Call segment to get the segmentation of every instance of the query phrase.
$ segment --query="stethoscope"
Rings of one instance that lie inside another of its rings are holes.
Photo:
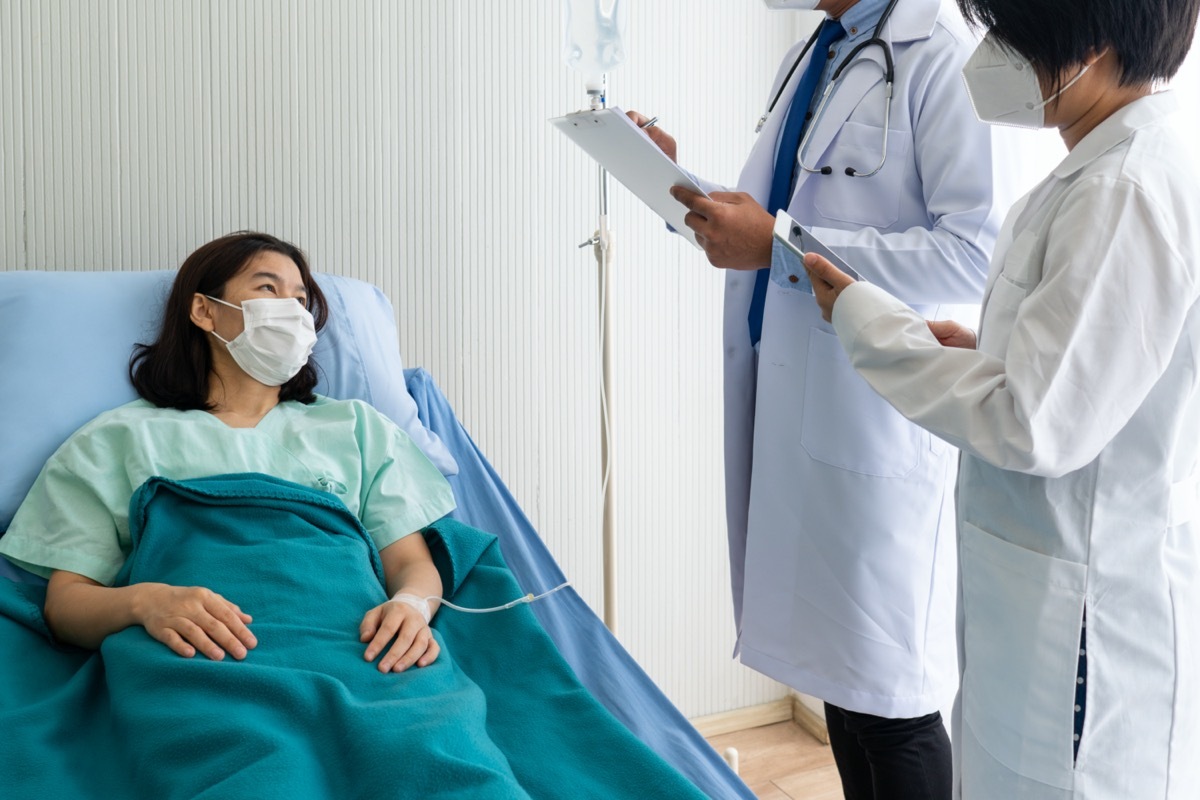
[[[799,167],[807,173],[829,175],[833,173],[832,167],[828,165],[816,168],[808,167],[805,162],[805,155],[812,133],[816,127],[835,88],[844,72],[855,62],[855,58],[868,47],[877,46],[883,51],[885,63],[884,71],[885,83],[885,106],[881,160],[871,172],[860,172],[852,167],[845,167],[845,174],[851,177],[869,177],[879,172],[884,165],[886,158],[891,105],[895,75],[892,48],[880,35],[898,0],[890,0],[876,25],[871,38],[855,46],[833,72],[812,120],[808,126],[800,143],[797,158]],[[796,71],[817,40],[816,34],[808,41],[788,73],[766,111],[758,121],[755,132],[759,133],[777,105],[782,94]]]

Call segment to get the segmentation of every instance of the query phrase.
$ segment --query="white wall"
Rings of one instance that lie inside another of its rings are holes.
[[[1180,112],[1183,129],[1194,132],[1200,129],[1200,47],[1196,47],[1200,40],[1198,35],[1183,65],[1169,86],[1171,90],[1175,91],[1180,101]]]
[[[576,248],[595,228],[595,171],[544,119],[583,106],[582,82],[561,63],[559,0],[291,0],[162,2],[158,0],[0,0],[0,269],[139,269],[173,267],[200,243],[232,229],[259,228],[298,242],[321,270],[363,278],[381,286],[396,306],[403,357],[431,371],[583,595],[597,609],[601,603],[596,276],[591,254]],[[720,276],[618,186],[610,199],[617,254],[614,270],[615,451],[621,640],[688,716],[702,715],[777,699],[785,690],[731,662],[732,628],[725,558],[720,435]],[[628,61],[611,75],[609,102],[659,115],[662,127],[679,137],[681,159],[706,177],[734,182],[779,58],[797,34],[798,16],[770,14],[752,0],[629,0]]]

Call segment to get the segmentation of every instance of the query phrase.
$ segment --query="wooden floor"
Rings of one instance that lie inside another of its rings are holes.
[[[712,737],[707,740],[721,754],[730,746],[739,750],[740,776],[760,800],[842,800],[841,785],[829,747],[821,744],[809,734],[790,721]]]

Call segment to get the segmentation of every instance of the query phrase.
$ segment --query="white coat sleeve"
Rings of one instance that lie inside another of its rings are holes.
[[[930,226],[886,233],[869,226],[850,231],[817,226],[813,233],[853,266],[864,278],[909,304],[977,304],[982,296],[989,259],[1010,197],[1008,192],[996,192],[995,145],[1007,144],[1011,137],[976,119],[962,82],[961,69],[969,53],[962,48],[941,46],[929,59],[924,77],[909,84],[911,97],[896,96],[892,103],[909,103],[912,122],[913,151]]]
[[[1065,199],[1048,234],[1042,277],[1019,305],[1004,358],[977,351],[940,347],[918,315],[876,287],[860,282],[844,290],[834,307],[833,324],[854,366],[874,388],[908,418],[965,451],[998,467],[1048,477],[1061,476],[1089,464],[1132,417],[1166,369],[1197,295],[1196,276],[1173,247],[1168,215],[1145,192],[1126,182],[1098,176],[1080,181]]]

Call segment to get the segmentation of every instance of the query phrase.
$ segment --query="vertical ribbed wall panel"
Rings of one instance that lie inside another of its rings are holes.
[[[561,4],[556,0],[439,0],[291,0],[162,2],[158,0],[4,0],[0,6],[0,269],[142,269],[175,266],[197,245],[228,230],[261,227],[305,247],[316,269],[363,278],[380,286],[395,305],[404,361],[431,371],[588,603],[601,608],[597,278],[591,251],[576,248],[597,226],[597,174],[593,164],[545,122],[584,105],[582,81],[561,62]],[[613,184],[613,439],[621,640],[686,714],[696,716],[774,700],[785,691],[729,660],[733,639],[725,549],[721,450],[721,276],[620,186]],[[610,103],[659,115],[662,127],[679,138],[681,160],[700,175],[734,184],[778,61],[795,34],[796,18],[773,15],[749,0],[629,0],[628,61],[610,76]]]
[[[0,265],[11,269],[25,266],[27,186],[31,164],[25,153],[26,127],[31,123],[27,111],[30,88],[27,84],[28,36],[26,32],[26,13],[22,4],[0,3]]]

